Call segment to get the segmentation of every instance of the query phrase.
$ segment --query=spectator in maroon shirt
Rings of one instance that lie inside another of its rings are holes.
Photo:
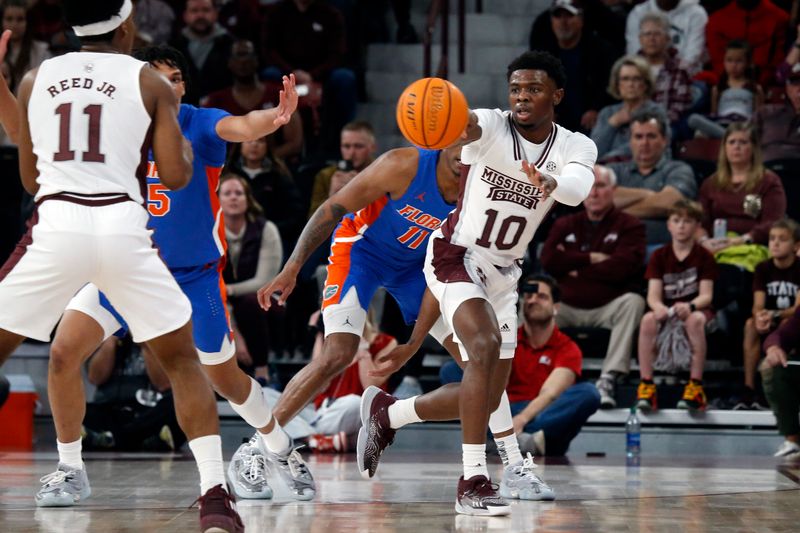
[[[659,335],[665,327],[671,327],[670,321],[679,321],[683,326],[691,354],[690,380],[677,407],[692,410],[704,410],[707,404],[702,382],[706,351],[705,325],[712,316],[710,308],[712,301],[713,285],[717,275],[717,268],[713,256],[695,241],[695,235],[703,218],[701,205],[685,199],[677,201],[670,211],[667,225],[672,238],[672,242],[656,250],[649,261],[645,277],[648,281],[647,303],[650,309],[642,318],[639,336],[639,361],[641,380],[637,394],[637,408],[644,410],[655,410],[657,406],[656,386],[653,381],[653,373],[657,352],[666,349],[657,342]],[[676,359],[676,347],[672,344],[672,358]]]
[[[645,307],[644,299],[636,292],[640,287],[646,247],[645,226],[639,219],[614,207],[615,174],[609,168],[598,165],[595,169],[595,184],[584,203],[585,211],[557,219],[549,233],[541,254],[542,267],[556,278],[561,288],[562,300],[556,320],[559,327],[597,327],[611,330],[607,354],[603,364],[601,376],[596,385],[601,395],[601,408],[615,408],[614,384],[618,376],[628,374],[634,336]]]
[[[767,105],[756,113],[756,119],[761,135],[762,146],[765,162],[781,159],[795,159],[800,158],[800,62],[796,62],[790,67],[786,67],[785,88],[785,102],[780,104],[773,104]]]
[[[233,85],[210,94],[201,100],[201,106],[222,109],[236,116],[244,115],[256,109],[267,109],[277,106],[282,83],[275,81],[260,81],[257,76],[258,60],[253,43],[247,40],[237,40],[232,47],[228,67],[233,77]],[[285,161],[291,165],[299,162],[303,146],[303,125],[298,113],[294,113],[289,122],[272,136],[272,155]]]
[[[523,323],[518,330],[518,341],[506,390],[511,404],[514,429],[518,436],[521,452],[531,451],[536,455],[563,455],[586,421],[600,406],[600,396],[595,386],[588,382],[576,383],[581,374],[582,354],[577,344],[559,330],[556,324],[560,294],[558,283],[548,275],[538,274],[527,277],[521,286]],[[442,367],[441,375],[443,383],[459,381],[463,371],[452,360]]]
[[[773,224],[769,234],[769,249],[771,258],[759,264],[756,268],[753,283],[753,302],[752,315],[745,324],[743,352],[744,360],[744,389],[733,409],[761,409],[765,405],[756,392],[755,374],[761,354],[761,345],[763,337],[771,333],[783,322],[789,319],[794,313],[800,302],[800,261],[795,254],[800,248],[800,226],[791,219],[782,219]]]
[[[261,73],[262,78],[279,80],[282,75],[294,72],[298,86],[319,83],[323,85],[323,99],[322,136],[323,149],[334,154],[338,153],[338,134],[343,126],[354,118],[357,100],[356,79],[353,71],[343,67],[346,45],[345,25],[341,13],[326,3],[315,0],[282,0],[266,10],[263,34],[264,60],[268,66]]]
[[[800,400],[798,396],[800,385],[800,307],[798,307],[792,316],[767,338],[764,344],[766,355],[760,369],[766,395],[777,421],[779,433],[786,439],[774,456],[778,457],[793,458],[800,457],[800,423],[797,418],[800,410]]]
[[[766,245],[771,225],[785,216],[787,200],[779,176],[764,167],[755,124],[737,121],[727,128],[720,147],[719,160],[716,173],[705,180],[701,186],[699,196],[705,215],[700,241],[713,254],[732,246],[753,242]],[[712,238],[714,221],[718,219],[726,220],[727,231],[739,234],[732,237]]]

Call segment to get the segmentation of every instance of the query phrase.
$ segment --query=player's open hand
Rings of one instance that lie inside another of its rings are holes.
[[[546,200],[557,187],[557,181],[551,176],[543,174],[533,165],[523,159],[521,171],[525,173],[531,183],[543,191],[543,200]]]
[[[266,311],[270,309],[274,297],[277,301],[278,305],[285,306],[286,300],[293,290],[296,284],[296,273],[283,269],[275,278],[258,290],[257,297],[260,306]]]
[[[296,110],[298,103],[298,94],[296,90],[296,82],[294,73],[287,76],[283,76],[283,88],[280,92],[279,97],[279,103],[277,109],[277,115],[274,121],[274,125],[279,127],[288,123],[292,114]]]
[[[409,344],[400,344],[389,353],[376,357],[374,361],[374,369],[369,370],[368,374],[372,377],[386,378],[401,368],[416,352],[417,348]]]

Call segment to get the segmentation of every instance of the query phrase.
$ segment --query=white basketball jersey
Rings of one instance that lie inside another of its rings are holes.
[[[139,76],[144,63],[124,54],[76,52],[47,60],[41,64],[33,86],[28,108],[28,116],[34,152],[38,159],[37,163],[39,190],[36,198],[62,192],[84,195],[126,194],[136,202],[142,203],[149,143],[151,120],[142,100]]]
[[[452,243],[476,251],[497,266],[506,267],[524,256],[526,249],[536,230],[555,201],[559,200],[559,193],[577,185],[588,194],[592,182],[576,184],[567,182],[573,177],[558,179],[558,186],[550,197],[543,201],[543,191],[533,185],[521,169],[523,158],[542,172],[558,178],[567,164],[574,163],[592,169],[597,155],[596,145],[583,134],[572,132],[554,123],[550,136],[541,144],[534,144],[524,139],[513,126],[510,111],[479,109],[474,111],[482,131],[481,138],[462,147],[461,162],[469,167],[457,208],[449,216],[442,228],[443,235]]]

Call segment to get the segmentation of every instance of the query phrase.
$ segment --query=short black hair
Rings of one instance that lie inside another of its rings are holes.
[[[522,286],[521,292],[525,293],[524,287],[531,283],[543,283],[549,286],[553,302],[556,303],[560,302],[560,289],[556,279],[545,273],[541,272],[539,273],[531,274],[525,277]]]
[[[189,81],[189,65],[184,55],[177,49],[168,45],[161,44],[143,47],[138,49],[133,52],[133,57],[142,61],[149,62],[152,66],[156,63],[162,63],[180,70],[184,82],[188,87]]]
[[[510,80],[512,73],[518,70],[540,70],[546,72],[551,79],[555,82],[557,88],[560,89],[564,87],[566,83],[566,73],[560,60],[548,52],[535,50],[537,51],[528,51],[517,57],[508,65],[507,76],[507,80]]]
[[[77,26],[82,26],[104,21],[106,21],[119,14],[123,6],[124,0],[64,0],[62,4],[63,6],[64,18],[68,25],[72,27]],[[80,42],[112,42],[116,29],[105,34],[79,37]]]
[[[655,121],[661,135],[667,138],[669,137],[669,133],[667,123],[663,114],[657,112],[646,110],[635,111],[631,119],[631,123],[637,123],[644,124],[651,121]]]

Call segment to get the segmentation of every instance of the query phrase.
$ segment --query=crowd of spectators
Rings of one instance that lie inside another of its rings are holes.
[[[548,300],[552,314],[539,331],[523,324],[520,346],[529,351],[563,341],[569,352],[552,380],[539,368],[520,368],[519,372],[539,375],[517,398],[519,430],[530,434],[530,449],[566,451],[571,435],[549,436],[545,413],[585,420],[593,411],[587,395],[586,411],[559,412],[558,397],[568,397],[581,374],[581,354],[558,328],[604,328],[611,333],[595,392],[601,407],[617,406],[616,388],[638,357],[640,377],[637,404],[653,409],[658,406],[653,374],[661,369],[690,371],[680,406],[697,410],[707,406],[702,379],[705,358],[719,356],[706,341],[708,330],[721,327],[740,352],[723,356],[745,367],[741,387],[718,405],[765,409],[768,400],[778,414],[798,407],[782,398],[796,373],[782,368],[797,339],[780,333],[798,308],[800,233],[789,216],[800,217],[797,198],[788,197],[800,175],[800,25],[786,3],[775,0],[647,0],[641,3],[613,0],[554,0],[550,9],[531,15],[530,47],[549,51],[561,60],[567,74],[565,97],[556,110],[559,124],[590,136],[599,147],[595,184],[581,211],[559,215],[528,262],[552,276],[535,279],[540,297],[522,291],[522,316],[529,300]],[[219,191],[229,249],[225,277],[241,363],[264,383],[278,384],[270,365],[282,356],[310,357],[307,318],[319,306],[315,270],[326,262],[328,251],[322,247],[300,275],[298,289],[284,310],[274,305],[269,314],[259,311],[254,291],[277,272],[313,210],[380,155],[372,125],[355,119],[364,91],[365,44],[390,39],[383,20],[391,4],[398,28],[392,39],[404,44],[418,42],[408,0],[136,0],[137,43],[170,44],[185,54],[190,68],[185,103],[224,109],[236,115],[277,105],[281,75],[294,73],[301,96],[298,111],[287,125],[267,138],[231,146],[228,165]],[[2,74],[15,89],[24,73],[49,57],[74,50],[79,43],[63,22],[59,0],[2,0],[2,27],[12,32]],[[16,183],[13,145],[4,135],[0,139],[0,163],[6,176],[0,218],[4,222],[0,253],[8,255],[32,206]],[[388,298],[379,331],[404,331]],[[782,424],[788,448],[800,450],[796,422]]]

